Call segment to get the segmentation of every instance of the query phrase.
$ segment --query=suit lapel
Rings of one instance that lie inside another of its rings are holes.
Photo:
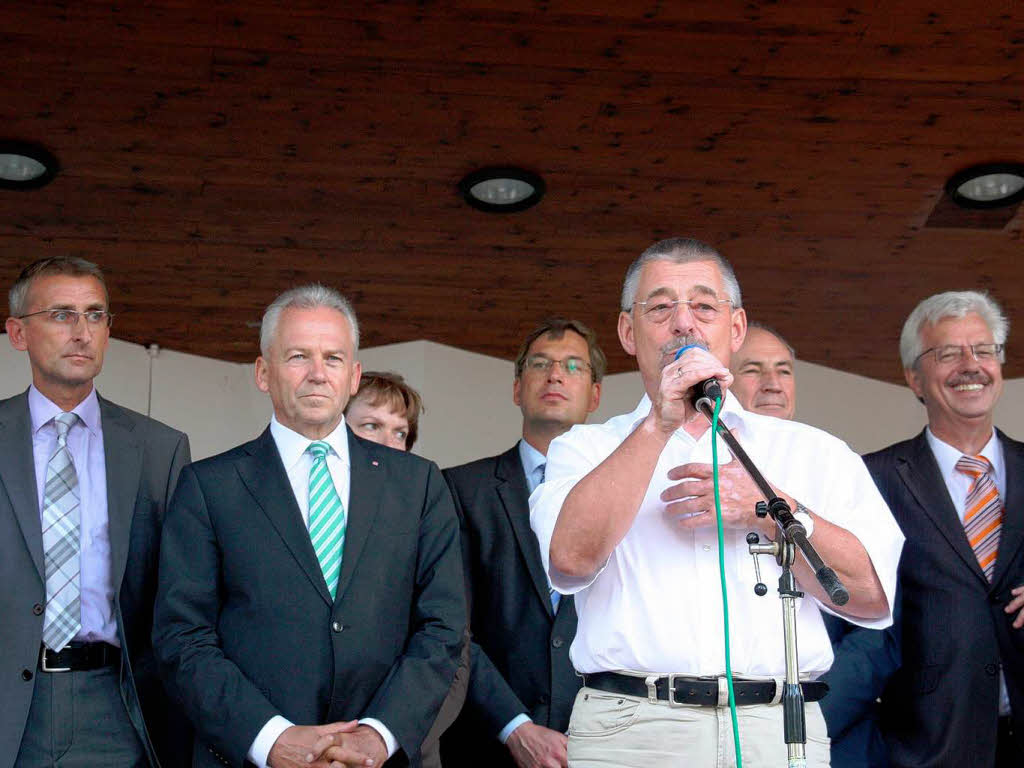
[[[336,600],[340,602],[351,583],[356,568],[379,510],[384,488],[382,464],[384,458],[372,456],[354,436],[348,429],[350,471],[350,490],[344,546]]]
[[[997,430],[997,435],[1003,447],[1006,476],[1006,497],[1004,501],[1004,516],[995,569],[993,575],[993,587],[997,586],[1006,575],[1018,552],[1024,543],[1024,489],[1021,484],[1021,480],[1024,475],[1024,444],[1011,440]],[[1008,584],[1009,589],[1019,584]]]
[[[237,471],[259,507],[268,518],[309,580],[329,605],[332,601],[311,541],[275,443],[268,427],[255,441],[246,446],[247,454],[237,462]]]
[[[912,442],[907,454],[897,458],[897,469],[904,483],[923,511],[932,521],[939,532],[968,567],[987,586],[988,582],[967,539],[962,522],[950,497],[943,477],[923,431]]]
[[[497,484],[497,491],[516,538],[520,552],[525,561],[537,594],[545,607],[548,615],[553,617],[548,581],[545,575],[539,551],[539,544],[530,526],[529,517],[529,495],[522,464],[517,446],[498,457],[495,473]]]
[[[0,404],[0,478],[23,535],[27,547],[41,580],[45,581],[40,514],[40,505],[36,482],[27,391]]]
[[[100,409],[103,438],[107,496],[108,528],[111,550],[111,574],[116,595],[119,591],[127,561],[130,535],[140,480],[143,455],[143,450],[134,434],[134,423],[119,407],[98,396]]]

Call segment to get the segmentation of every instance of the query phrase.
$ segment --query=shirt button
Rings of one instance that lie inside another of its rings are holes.
[[[44,610],[44,606],[38,603],[34,605],[32,610],[34,615],[38,616],[43,614]]]
[[[343,625],[338,621],[334,621],[331,626],[332,630],[336,633],[340,633],[343,629]]]
[[[709,552],[711,549],[710,545],[703,545],[703,547],[702,547],[705,552]]]
[[[560,648],[564,645],[564,641],[561,637],[557,637],[552,640],[552,645],[556,648]]]

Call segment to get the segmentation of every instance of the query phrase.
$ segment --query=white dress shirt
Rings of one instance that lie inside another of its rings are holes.
[[[78,481],[80,525],[80,600],[81,628],[73,640],[86,642],[104,642],[120,648],[116,618],[114,612],[114,586],[112,570],[104,445],[101,415],[95,387],[85,399],[71,410],[80,418],[68,431],[67,444]],[[34,463],[39,506],[41,519],[47,466],[57,447],[57,432],[53,419],[64,411],[32,385],[29,390],[28,401],[32,433]]]
[[[666,472],[688,462],[712,463],[710,427],[698,441],[679,428],[662,452],[636,519],[603,568],[589,580],[573,579],[550,568],[549,548],[554,526],[565,498],[576,483],[612,453],[649,413],[652,404],[646,395],[634,411],[599,425],[580,425],[551,443],[547,456],[546,481],[531,497],[531,523],[540,543],[543,562],[556,589],[565,594],[575,594],[579,622],[570,655],[576,669],[583,673],[606,671],[714,676],[725,674],[722,608],[716,529],[714,525],[695,530],[681,528],[658,496],[671,484]],[[892,607],[903,536],[859,456],[838,439],[810,426],[744,411],[733,396],[726,397],[721,417],[768,480],[825,519],[850,531],[865,547]],[[754,565],[745,540],[748,529],[726,528],[724,553],[729,596],[732,667],[738,676],[781,678],[785,674],[782,611],[775,589],[781,570],[772,558],[759,558],[762,580],[772,590],[764,598],[754,595]],[[833,660],[832,648],[816,600],[803,598],[796,609],[801,674],[813,678],[827,671]],[[883,628],[891,624],[891,611],[879,620],[851,620],[864,627]],[[719,463],[732,460],[725,442],[718,436]]]
[[[280,455],[305,526],[309,525],[309,477],[314,457],[306,451],[313,441],[283,425],[274,416],[271,420],[270,431]],[[350,492],[350,465],[347,427],[343,418],[333,432],[322,439],[331,449],[327,455],[328,469],[339,497],[348,515]],[[283,732],[294,724],[285,717],[277,715],[267,722],[257,735],[246,757],[259,768],[267,768],[267,758],[272,747]],[[390,758],[397,751],[398,743],[391,731],[381,722],[374,718],[363,718],[358,723],[370,726],[382,736]]]
[[[936,437],[929,428],[926,428],[926,438],[939,466],[945,485],[962,524],[966,510],[966,500],[973,478],[957,469],[955,465],[964,454],[958,449]],[[979,454],[988,459],[994,469],[994,480],[1001,499],[1006,500],[1006,469],[1002,444],[993,429],[991,437]],[[999,715],[1004,716],[1011,714],[1009,698],[1004,673],[1000,670],[1000,692]]]

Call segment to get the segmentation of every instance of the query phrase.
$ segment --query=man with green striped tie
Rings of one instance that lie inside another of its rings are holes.
[[[454,677],[466,616],[456,517],[448,489],[434,463],[357,437],[346,428],[342,411],[359,385],[358,324],[349,302],[331,288],[310,284],[283,293],[264,314],[255,373],[257,387],[270,395],[274,413],[269,427],[257,440],[186,468],[166,522],[161,554],[161,577],[154,622],[154,640],[164,682],[198,729],[194,766],[249,763],[276,768],[337,763],[365,766],[418,764],[420,745]]]

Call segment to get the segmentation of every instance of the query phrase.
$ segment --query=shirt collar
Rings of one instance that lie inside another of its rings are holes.
[[[271,417],[270,428],[271,434],[276,444],[283,463],[287,470],[294,468],[312,442],[316,442],[285,426],[278,421],[276,415]],[[347,428],[343,417],[337,427],[321,441],[327,443],[343,465],[349,466],[349,452]]]
[[[546,464],[546,456],[540,452],[524,439],[519,440],[519,454],[524,471],[528,478],[532,476],[540,466]]]
[[[32,433],[36,433],[43,427],[52,421],[55,417],[63,412],[61,408],[44,395],[32,384],[29,389],[28,398]],[[94,386],[86,397],[70,411],[76,414],[84,425],[93,434],[98,436],[101,432],[101,416],[96,390]]]
[[[944,477],[956,477],[956,464],[959,460],[965,454],[957,448],[947,443],[934,435],[930,428],[926,427],[926,438]],[[979,454],[988,459],[998,476],[1002,465],[1002,447],[993,428],[993,433],[989,440]]]
[[[720,420],[730,429],[737,429],[742,433],[750,419],[750,414],[739,404],[738,399],[727,392],[719,415]],[[630,415],[630,433],[647,417],[650,412],[652,404],[649,396],[645,393],[637,407]],[[682,426],[673,434],[693,440]]]

